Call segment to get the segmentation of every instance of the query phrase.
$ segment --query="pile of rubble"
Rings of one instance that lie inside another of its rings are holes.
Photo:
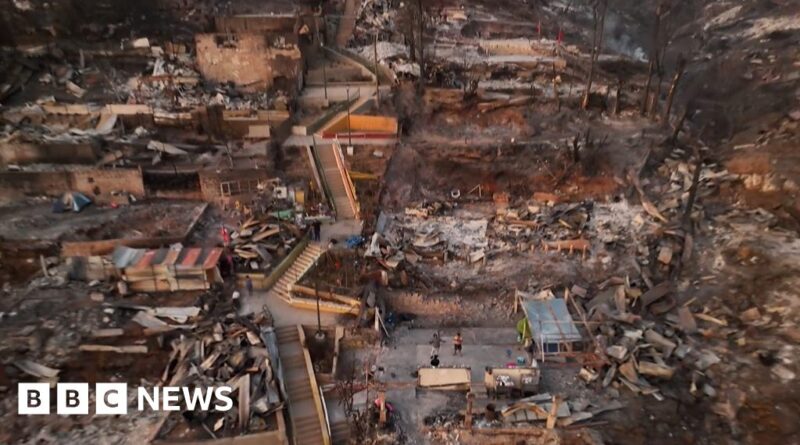
[[[476,424],[480,427],[496,427],[504,424],[518,426],[544,421],[549,429],[555,426],[564,427],[591,419],[605,412],[624,408],[620,402],[614,401],[604,404],[592,404],[587,399],[564,400],[560,397],[555,397],[546,392],[514,401],[499,409],[499,416],[487,416]]]
[[[494,234],[492,248],[499,250],[508,250],[512,245],[518,251],[552,250],[586,253],[590,246],[586,233],[590,228],[588,224],[594,208],[594,203],[590,201],[578,203],[560,203],[557,196],[547,193],[535,193],[531,200],[509,205],[508,194],[499,194],[494,197],[497,215],[493,225]]]
[[[428,207],[406,209],[404,215],[395,215],[383,214],[379,220],[379,232],[376,232],[366,253],[367,257],[376,257],[381,264],[390,269],[395,269],[399,263],[405,261],[412,265],[422,260],[448,261],[450,259],[464,260],[473,263],[483,259],[488,242],[487,235],[488,219],[468,219],[442,215],[434,215],[442,206],[436,205]]]
[[[209,388],[222,385],[233,388],[234,409],[226,412],[196,410],[177,413],[166,420],[157,437],[174,439],[185,438],[189,430],[199,427],[211,438],[231,437],[263,431],[273,428],[275,423],[268,418],[283,407],[280,374],[276,338],[272,328],[266,326],[268,321],[265,314],[253,319],[237,317],[231,312],[224,316],[200,319],[190,334],[171,343],[172,353],[161,379],[165,385]],[[218,304],[214,312],[221,312]]]
[[[696,371],[692,373],[691,393],[698,396],[700,392],[712,398],[716,392],[706,372],[711,366],[720,362],[720,357],[710,349],[702,348],[691,336],[703,331],[698,327],[698,320],[722,326],[727,323],[704,312],[693,313],[687,303],[677,307],[671,295],[674,291],[669,282],[663,282],[645,291],[630,280],[613,277],[598,286],[599,292],[591,299],[578,303],[584,308],[587,319],[587,326],[596,326],[596,330],[591,328],[595,352],[605,364],[600,367],[583,367],[579,376],[588,383],[598,381],[602,387],[626,387],[636,394],[651,395],[658,400],[664,400],[658,383],[671,380],[679,369],[690,369]],[[585,289],[575,286],[571,292],[581,300],[588,295]],[[663,316],[656,319],[647,319],[642,315],[636,315],[634,310],[641,314],[650,313]]]
[[[300,229],[292,223],[280,221],[276,218],[267,217],[263,219],[251,218],[241,224],[239,228],[231,233],[231,244],[235,257],[234,262],[247,270],[262,271],[272,266],[275,257],[281,258],[286,255],[303,235]]]

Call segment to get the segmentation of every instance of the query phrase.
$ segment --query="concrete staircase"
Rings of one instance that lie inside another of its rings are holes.
[[[313,372],[307,362],[308,358],[303,348],[300,330],[302,327],[296,325],[275,328],[279,354],[282,366],[288,401],[291,430],[294,445],[328,445],[330,442],[327,431],[323,431],[319,413],[321,409],[313,392],[317,391],[316,384],[309,372]]]
[[[350,437],[350,427],[347,421],[339,421],[331,424],[331,440],[334,445],[345,444],[347,443]]]
[[[336,211],[337,219],[358,219],[359,210],[351,199],[351,193],[355,194],[346,176],[347,174],[346,169],[340,167],[337,161],[337,151],[341,149],[338,143],[332,144],[321,144],[316,146],[316,154],[320,164],[324,180],[330,190]]]
[[[319,243],[309,243],[292,264],[269,291],[288,303],[290,299],[291,286],[300,280],[305,273],[313,266],[316,261],[324,252],[324,248]]]

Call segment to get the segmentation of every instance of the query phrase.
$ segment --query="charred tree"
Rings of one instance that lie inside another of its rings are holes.
[[[669,123],[669,118],[675,95],[680,81],[684,73],[686,65],[686,59],[682,56],[680,56],[677,63],[676,71],[671,84],[668,94],[665,111],[664,112],[663,121],[665,124]]]
[[[417,0],[418,37],[419,59],[420,74],[418,87],[418,91],[421,92],[424,90],[425,81],[426,77],[425,70],[424,38],[425,18],[425,14],[423,4],[423,0]]]
[[[693,115],[694,111],[691,104],[688,104],[685,109],[675,126],[671,137],[671,141],[672,145],[676,145],[679,134],[681,130],[686,119],[691,117]]]
[[[697,158],[694,169],[692,182],[689,190],[689,194],[682,218],[682,226],[687,233],[692,233],[693,223],[692,225],[691,217],[693,208],[696,201],[699,184],[700,174],[702,169],[703,159],[698,149],[695,154]]]
[[[659,45],[660,38],[662,17],[664,13],[664,3],[660,2],[657,7],[655,13],[655,22],[653,28],[653,32],[651,52],[650,58],[648,66],[648,71],[646,85],[643,93],[640,114],[644,117],[647,113],[650,100],[650,91],[653,75],[656,68],[660,43]]]
[[[661,89],[663,84],[664,69],[663,64],[663,55],[660,55],[657,60],[656,64],[657,70],[656,68],[657,80],[650,104],[649,111],[650,120],[654,120],[657,113],[658,107],[660,100]]]
[[[595,67],[599,54],[600,47],[603,36],[604,25],[608,4],[608,0],[597,0],[593,6],[593,23],[594,27],[593,34],[592,50],[590,63],[590,67],[585,91],[581,106],[584,110],[588,108],[590,99],[592,85],[595,72]]]
[[[556,69],[555,63],[553,63],[552,68],[552,83],[554,95],[556,101],[557,107],[557,111],[561,112],[561,103],[560,96],[558,88],[558,77]]]

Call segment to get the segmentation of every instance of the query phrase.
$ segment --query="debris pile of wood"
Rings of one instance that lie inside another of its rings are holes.
[[[201,309],[195,306],[181,307],[153,307],[121,301],[112,303],[105,303],[104,312],[113,315],[115,321],[106,327],[92,331],[90,342],[79,345],[79,350],[86,352],[108,352],[122,354],[146,354],[152,352],[147,344],[147,337],[168,334],[174,331],[189,331],[197,325],[195,321],[200,314]],[[124,338],[124,344],[119,343]],[[131,318],[130,312],[135,313]]]
[[[559,198],[553,194],[536,192],[531,199],[510,204],[507,194],[496,194],[494,198],[497,216],[493,225],[496,236],[492,247],[499,250],[507,250],[512,248],[523,251],[551,250],[585,254],[592,247],[587,235],[589,219],[592,215],[594,203],[590,201],[578,203],[559,203]]]
[[[286,255],[303,235],[302,231],[293,223],[281,222],[276,219],[270,218],[259,219],[251,218],[246,221],[235,231],[231,233],[231,243],[235,256],[235,262],[246,270],[265,271],[273,265],[275,258],[280,259]]]
[[[716,393],[705,371],[721,361],[720,357],[710,350],[699,348],[690,335],[700,332],[698,321],[720,326],[726,322],[705,313],[693,313],[689,307],[690,301],[678,307],[673,295],[675,291],[669,282],[663,282],[644,291],[627,279],[613,277],[599,285],[599,292],[593,297],[583,302],[575,301],[576,305],[583,307],[593,336],[595,352],[604,359],[601,365],[583,368],[578,376],[589,384],[627,388],[635,393],[652,396],[658,400],[664,400],[657,383],[671,380],[680,369],[692,369],[699,371],[692,374],[692,395],[699,390],[711,397]],[[575,286],[572,293],[579,297],[588,295],[588,290]],[[657,315],[655,320],[646,312]]]
[[[405,262],[412,266],[423,261],[443,262],[454,259],[473,263],[483,260],[486,256],[488,220],[460,218],[447,215],[436,215],[443,207],[438,205],[418,208],[407,208],[404,215],[382,215],[379,221],[380,233],[374,234],[365,256],[376,258],[381,265],[390,270],[396,269],[400,263]]]
[[[189,336],[171,342],[172,352],[161,378],[161,385],[166,386],[193,387],[208,388],[218,386],[227,386],[233,388],[234,408],[226,412],[211,410],[184,411],[167,419],[158,434],[159,438],[186,438],[186,430],[201,432],[199,438],[209,438],[232,437],[275,429],[276,423],[271,417],[283,407],[281,373],[275,337],[271,327],[266,327],[263,319],[248,319],[232,316],[200,320]],[[277,427],[281,427],[282,421],[277,421]]]
[[[499,416],[486,416],[481,420],[477,422],[477,426],[495,426],[510,425],[515,427],[543,423],[549,429],[556,427],[564,427],[592,419],[605,412],[624,408],[619,401],[612,401],[608,403],[591,403],[585,399],[566,400],[559,396],[553,396],[547,392],[516,400],[499,409]]]

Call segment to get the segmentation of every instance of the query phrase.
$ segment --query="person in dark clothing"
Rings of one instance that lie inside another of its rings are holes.
[[[428,343],[432,345],[431,353],[430,354],[432,358],[434,357],[438,357],[439,351],[442,341],[441,337],[439,336],[438,332],[434,332],[432,339],[432,340]]]
[[[247,295],[248,297],[252,295],[253,291],[253,284],[251,279],[249,275],[246,277],[245,286],[247,291]]]
[[[321,239],[321,222],[319,221],[314,221],[313,225],[312,226],[313,232],[313,236],[315,241],[320,241]]]

